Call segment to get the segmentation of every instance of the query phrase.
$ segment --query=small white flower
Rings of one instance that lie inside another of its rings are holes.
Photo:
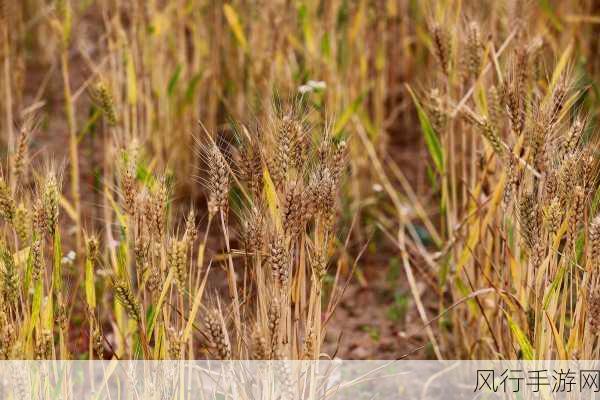
[[[325,89],[327,84],[323,81],[310,80],[305,84],[299,86],[298,91],[303,94],[315,91],[321,91]]]
[[[323,81],[308,80],[307,85],[311,87],[316,90],[324,90],[326,87],[326,83]]]
[[[308,85],[301,85],[300,87],[299,85],[298,91],[302,94],[308,93],[313,91],[313,87],[312,87]]]
[[[76,258],[76,253],[72,250],[62,257],[61,262],[63,264],[65,264],[72,265]]]
[[[383,187],[379,184],[373,184],[372,187],[373,191],[377,192],[381,192],[383,191]]]

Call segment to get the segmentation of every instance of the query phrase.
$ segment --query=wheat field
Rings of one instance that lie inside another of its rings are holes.
[[[394,359],[596,359],[600,357],[600,225],[598,179],[599,42],[600,8],[594,1],[319,0],[148,0],[0,0],[0,359],[132,359],[307,360],[341,358]]]

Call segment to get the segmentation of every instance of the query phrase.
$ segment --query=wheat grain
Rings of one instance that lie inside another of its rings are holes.
[[[2,177],[0,177],[0,217],[12,222],[15,216],[15,208],[16,210],[15,202],[9,187]]]
[[[188,274],[187,255],[188,246],[186,241],[173,239],[171,246],[168,252],[168,266],[175,271],[175,275],[178,288],[182,293],[186,287]]]
[[[231,358],[231,349],[227,332],[224,328],[222,321],[216,313],[212,312],[206,317],[205,321],[212,343],[216,347],[219,358],[222,360],[227,360]]]
[[[128,284],[121,280],[117,279],[113,279],[113,286],[115,293],[116,298],[119,302],[124,308],[130,318],[136,321],[141,321],[141,310],[140,305],[135,297]]]
[[[32,278],[34,282],[38,281],[43,275],[44,270],[43,251],[42,243],[41,239],[35,239],[31,246],[30,253],[32,268]]]
[[[599,265],[600,261],[600,215],[597,215],[591,222],[589,228],[589,235],[591,251],[591,255],[592,261],[595,266]]]
[[[449,74],[451,58],[451,48],[449,35],[447,31],[443,27],[438,24],[434,24],[431,29],[431,34],[432,34],[435,52],[442,69],[445,75]]]
[[[208,206],[210,214],[216,214],[227,209],[229,186],[229,172],[227,164],[221,152],[216,145],[212,145],[207,151],[208,175],[208,187],[209,195]]]
[[[272,273],[274,279],[281,287],[285,287],[288,281],[289,273],[288,256],[284,241],[278,234],[273,234],[269,244],[269,263]]]
[[[30,219],[30,215],[28,210],[23,203],[20,203],[15,212],[14,224],[15,230],[19,239],[20,243],[23,245],[28,242],[30,235],[30,230],[31,224]]]

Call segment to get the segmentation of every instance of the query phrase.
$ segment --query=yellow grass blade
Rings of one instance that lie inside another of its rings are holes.
[[[134,105],[137,103],[137,81],[132,51],[129,51],[126,60],[127,87],[127,96],[129,104]]]
[[[544,312],[544,313],[550,326],[556,346],[559,357],[562,360],[566,360],[568,359],[567,354],[565,350],[563,341],[560,335],[550,317],[547,311]]]
[[[200,287],[199,287],[194,300],[188,319],[182,338],[183,342],[187,342],[190,337],[195,319],[201,303],[203,295],[210,269],[209,267],[202,282]]]
[[[241,23],[237,13],[233,7],[228,4],[224,4],[223,9],[225,17],[235,37],[241,48],[246,52],[248,48],[247,38],[245,37]]]
[[[552,78],[551,80],[549,93],[551,93],[553,88],[555,87],[564,70],[568,67],[569,63],[572,58],[573,43],[571,41],[563,52],[553,72]]]
[[[93,263],[91,259],[87,258],[85,262],[85,273],[84,282],[87,305],[92,309],[96,308],[96,304],[95,287],[94,278]]]
[[[264,184],[264,188],[265,196],[268,208],[277,228],[282,231],[282,221],[275,187],[269,172],[267,168],[264,168],[263,173]]]
[[[514,338],[517,342],[522,352],[523,358],[525,360],[534,360],[534,350],[531,344],[519,326],[515,323],[511,317],[507,312],[503,310],[506,317]]]

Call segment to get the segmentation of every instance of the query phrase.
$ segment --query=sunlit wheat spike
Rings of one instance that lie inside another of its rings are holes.
[[[163,282],[160,270],[155,266],[149,263],[145,263],[142,268],[143,274],[146,278],[145,286],[148,291],[153,294],[157,294],[160,289],[162,288]]]
[[[214,311],[209,313],[205,319],[205,323],[207,327],[212,343],[216,348],[218,355],[221,360],[227,360],[231,358],[231,348],[228,335],[221,317],[217,312]]]
[[[560,202],[558,198],[554,197],[548,206],[545,211],[545,224],[548,231],[552,236],[557,233],[559,229],[562,222],[563,215],[563,211],[561,208]]]
[[[159,238],[164,236],[166,227],[167,209],[169,198],[169,192],[166,183],[163,178],[158,184],[156,188],[147,195],[145,202],[145,208],[144,217],[148,223],[151,231],[154,236]]]
[[[135,241],[134,247],[135,263],[137,268],[143,267],[147,261],[149,257],[150,248],[151,242],[142,238],[140,238]]]
[[[1,176],[0,179],[0,217],[1,217],[11,222],[14,220],[16,210],[15,201],[8,185]]]
[[[543,188],[543,192],[545,200],[551,200],[557,197],[558,184],[557,171],[554,169],[552,169],[547,171],[545,176]]]
[[[196,239],[198,235],[198,228],[196,224],[196,217],[195,212],[192,208],[187,215],[185,222],[184,240],[186,241],[189,246],[192,246]]]
[[[571,180],[574,176],[574,172],[577,171],[579,164],[577,155],[571,155],[564,159],[560,166],[557,176],[557,191],[559,198],[561,201],[561,206],[566,207],[568,206],[571,200],[573,193],[572,189]]]
[[[46,178],[44,184],[42,196],[42,201],[44,212],[46,219],[46,227],[49,234],[54,234],[57,227],[60,208],[59,210],[60,188],[59,183],[55,174],[50,172]]]
[[[105,117],[109,125],[116,125],[117,121],[113,97],[108,88],[106,82],[100,81],[91,89],[90,94],[92,98],[102,113]]]
[[[13,257],[7,249],[0,248],[0,260],[3,264],[2,273],[2,286],[5,298],[10,302],[16,304],[19,288],[19,278]]]
[[[188,245],[185,240],[179,240],[173,239],[171,245],[168,251],[168,265],[175,273],[176,280],[179,291],[183,292],[186,287],[188,275],[188,264],[187,259]]]
[[[42,200],[38,198],[35,201],[33,207],[33,212],[32,219],[34,231],[37,235],[42,235],[46,233],[47,227],[47,219],[45,214],[45,210],[42,203]]]
[[[521,231],[521,236],[527,247],[531,250],[533,249],[538,239],[539,225],[539,216],[536,201],[534,194],[528,193],[523,195],[519,204],[519,216]]]
[[[526,110],[525,110],[527,86],[529,73],[529,62],[527,48],[520,47],[515,50],[515,53],[508,78],[505,82],[505,99],[509,117],[510,117],[511,127],[518,136],[522,133],[525,123]]]
[[[214,143],[206,149],[206,161],[208,165],[208,174],[207,183],[209,195],[208,204],[209,212],[214,215],[227,209],[229,189],[229,169],[226,161],[223,155],[219,149]]]
[[[481,40],[480,28],[476,20],[469,23],[467,30],[467,41],[466,45],[467,63],[467,67],[470,78],[476,78],[478,75],[481,67],[483,46]]]
[[[278,352],[279,346],[279,331],[281,319],[281,308],[280,303],[277,297],[273,297],[269,305],[268,312],[268,322],[269,334],[271,345],[271,357]]]
[[[590,222],[589,231],[589,238],[590,242],[592,263],[596,266],[600,265],[600,215],[598,215]]]
[[[311,268],[317,280],[322,280],[326,274],[327,265],[327,261],[326,256],[324,250],[316,249],[314,252],[311,262]]]
[[[583,214],[585,197],[585,193],[583,188],[577,184],[573,191],[572,206],[569,221],[568,231],[570,240],[574,243],[576,238]]]
[[[268,346],[267,340],[261,332],[259,332],[257,328],[254,333],[252,339],[252,360],[264,360],[268,359],[269,355]]]
[[[0,308],[0,360],[7,360],[11,358],[11,352],[12,348],[15,343],[16,339],[16,332],[14,324],[9,319],[7,312],[4,308]]]
[[[448,75],[450,67],[451,59],[451,44],[449,34],[447,30],[442,26],[436,23],[430,28],[434,46],[435,53],[440,64],[443,72]]]
[[[297,170],[301,170],[304,166],[308,158],[311,144],[311,138],[302,125],[299,121],[293,121],[292,128],[293,130],[292,134],[293,140],[291,162],[291,166]]]
[[[427,106],[429,113],[431,116],[431,121],[436,132],[443,132],[443,131],[447,125],[448,119],[448,113],[444,105],[444,99],[440,93],[440,89],[436,88],[432,88],[427,94],[427,100],[428,98]]]
[[[287,284],[289,275],[288,255],[283,238],[276,234],[274,234],[269,243],[269,263],[272,273],[273,278],[279,285],[283,287]]]
[[[101,329],[96,321],[95,321],[92,333],[93,339],[93,346],[94,352],[98,360],[104,360],[104,340]]]
[[[302,231],[305,217],[303,203],[304,200],[303,195],[303,189],[298,186],[300,185],[290,185],[284,198],[282,211],[284,231],[291,236],[296,236]]]
[[[27,129],[22,129],[21,133],[18,138],[16,150],[13,163],[14,182],[20,182],[25,175],[25,171],[27,158],[27,154],[29,139],[29,133]]]
[[[573,121],[567,134],[564,138],[560,149],[562,156],[563,160],[570,155],[574,153],[580,141],[581,136],[583,131],[585,127],[585,122],[582,118],[578,117]]]
[[[127,165],[121,168],[121,188],[123,199],[125,211],[131,215],[133,215],[135,210],[136,200],[138,194],[136,185],[135,176],[135,164],[132,162],[128,162]]]
[[[272,170],[273,178],[277,187],[282,187],[287,179],[287,175],[292,163],[292,152],[296,142],[297,129],[296,122],[291,115],[284,115],[278,123],[278,125],[275,140],[275,153],[270,166]]]
[[[541,169],[543,166],[544,146],[550,133],[550,129],[548,125],[548,120],[549,116],[546,110],[537,104],[533,109],[532,114],[532,121],[525,133],[530,150],[530,158],[536,167]]]
[[[305,359],[309,359],[309,360],[314,358],[315,348],[316,335],[315,334],[311,328],[310,327],[308,331],[306,334],[304,339],[303,350],[303,358]]]
[[[314,194],[314,206],[316,211],[322,218],[325,224],[328,229],[332,227],[333,221],[335,214],[336,190],[336,183],[329,169],[327,168],[322,168],[314,178],[312,183]]]
[[[255,139],[242,147],[241,151],[240,164],[239,166],[242,180],[248,187],[255,198],[259,199],[262,191],[263,183],[263,164],[262,155],[259,143]]]
[[[581,158],[580,181],[581,186],[583,187],[586,194],[591,193],[597,182],[597,160],[593,149],[587,146],[582,152]]]
[[[52,358],[53,344],[53,336],[51,332],[44,328],[36,339],[34,351],[37,360],[46,360]]]
[[[262,212],[256,208],[252,208],[246,212],[242,219],[243,235],[244,243],[246,247],[246,251],[251,254],[259,254],[262,250],[265,242],[266,224],[265,218]]]
[[[44,268],[43,254],[42,239],[36,239],[32,244],[30,250],[30,254],[32,266],[32,278],[34,282],[38,280],[43,276]]]
[[[588,307],[588,322],[592,332],[596,337],[600,332],[600,289],[596,288],[591,290],[589,294],[587,303]]]
[[[502,126],[503,114],[501,106],[501,100],[496,86],[492,86],[487,92],[488,110],[488,119],[489,123],[493,126],[496,131],[501,131]]]
[[[502,206],[503,205],[504,209],[507,209],[518,192],[520,179],[520,171],[518,163],[515,156],[509,151],[506,158],[508,166],[507,171],[507,181],[504,189]]]
[[[558,80],[552,92],[551,105],[550,104],[551,109],[549,112],[549,125],[551,126],[557,123],[564,106],[566,100],[569,93],[569,83],[568,78],[566,74],[562,74]]]
[[[347,158],[347,154],[348,148],[346,140],[340,140],[334,147],[331,158],[330,167],[335,182],[339,182],[341,177],[343,176],[344,170],[346,166]]]
[[[168,351],[170,359],[174,360],[178,360],[182,358],[183,350],[183,345],[182,341],[181,332],[177,332],[174,328],[168,328],[169,343],[169,347]]]
[[[132,319],[136,321],[141,321],[141,310],[140,305],[134,295],[127,283],[119,279],[113,279],[113,286],[115,293],[115,297],[124,308],[128,316]]]
[[[518,47],[515,51],[514,68],[515,80],[515,84],[517,87],[517,93],[523,94],[526,90],[526,86],[530,75],[530,71],[529,58],[533,48],[538,44],[536,43],[532,43],[532,47]]]
[[[22,202],[20,203],[15,212],[14,227],[20,242],[22,245],[28,242],[30,236],[31,220],[29,211]]]
[[[484,118],[482,122],[481,129],[483,135],[490,145],[496,154],[500,155],[504,154],[505,147],[496,130],[493,124],[489,122],[488,118]]]

